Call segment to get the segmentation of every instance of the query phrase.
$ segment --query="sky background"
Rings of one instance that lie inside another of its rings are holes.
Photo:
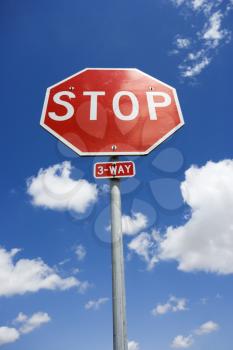
[[[232,316],[233,232],[233,213],[232,100],[232,27],[233,1],[180,0],[112,1],[39,0],[2,0],[0,6],[1,60],[1,164],[0,201],[1,205],[0,268],[0,347],[11,350],[61,350],[86,349],[107,350],[112,348],[111,281],[111,258],[109,224],[109,194],[107,181],[96,181],[92,174],[93,163],[101,159],[79,157],[42,129],[39,124],[46,88],[86,67],[136,67],[176,88],[186,125],[146,157],[130,157],[136,162],[136,178],[122,181],[123,221],[126,277],[129,350],[168,350],[172,348],[190,348],[196,350],[231,350],[233,320]]]

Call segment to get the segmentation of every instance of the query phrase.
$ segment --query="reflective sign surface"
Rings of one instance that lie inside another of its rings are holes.
[[[147,154],[184,124],[183,119],[175,89],[136,69],[86,69],[47,89],[41,121],[41,125],[61,141],[81,155],[114,155]]]

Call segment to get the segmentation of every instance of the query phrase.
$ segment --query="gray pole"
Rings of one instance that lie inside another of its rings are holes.
[[[114,178],[110,180],[111,188],[111,219],[112,241],[112,288],[113,310],[113,350],[128,350],[126,315],[125,287],[124,268],[123,240],[122,237],[122,223],[121,204],[120,181],[119,179]],[[112,161],[118,160],[115,156]]]

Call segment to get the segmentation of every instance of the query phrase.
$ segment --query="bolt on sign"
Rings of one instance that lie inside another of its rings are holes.
[[[165,140],[184,124],[182,114],[176,92],[174,88],[137,69],[99,69],[93,68],[83,70],[64,80],[48,88],[46,94],[41,120],[41,125],[48,131],[69,147],[80,155],[146,155]]]

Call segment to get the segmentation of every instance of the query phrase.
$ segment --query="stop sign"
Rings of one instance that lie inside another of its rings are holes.
[[[85,69],[66,79],[48,88],[46,94],[41,120],[41,125],[61,141],[80,155],[142,155],[147,154],[181,127],[184,123],[176,92],[174,88],[137,69],[97,69]]]

